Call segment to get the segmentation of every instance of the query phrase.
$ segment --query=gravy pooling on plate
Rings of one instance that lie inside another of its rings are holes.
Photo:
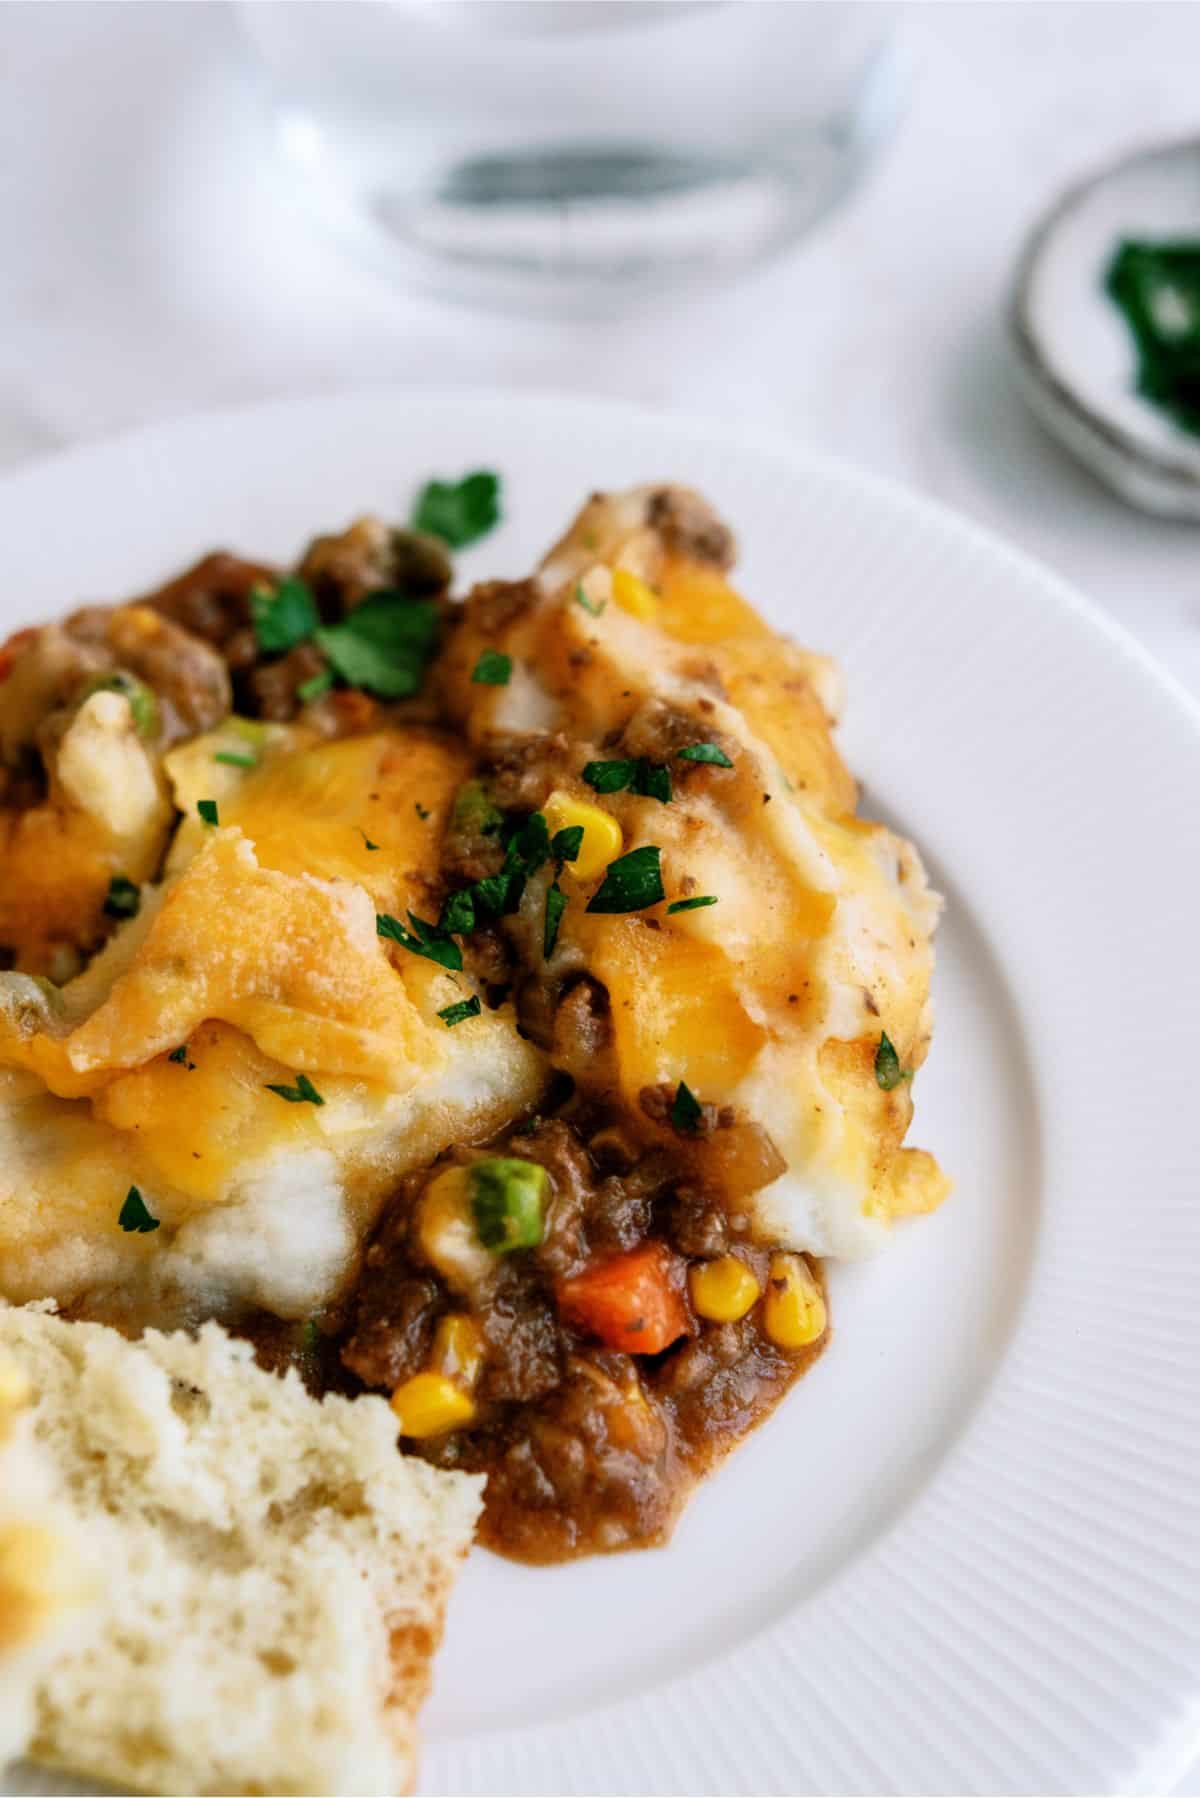
[[[320,1385],[389,1392],[408,1446],[440,1463],[489,1473],[484,1538],[534,1562],[664,1540],[693,1481],[767,1412],[828,1338],[820,1257],[872,1252],[895,1218],[935,1207],[947,1185],[932,1156],[905,1145],[913,1076],[928,1048],[935,899],[912,845],[856,814],[856,791],[832,741],[838,687],[832,665],[772,633],[729,583],[733,537],[701,498],[674,486],[594,496],[529,580],[484,582],[457,604],[439,543],[368,519],[313,543],[292,575],[218,553],[143,600],[18,633],[0,653],[0,1048],[0,1297],[43,1298],[130,1330],[217,1316]]]

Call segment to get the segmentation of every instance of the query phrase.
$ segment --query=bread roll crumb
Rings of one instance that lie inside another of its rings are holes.
[[[63,1641],[36,1683],[30,1757],[128,1788],[167,1793],[392,1793],[409,1790],[415,1773],[416,1715],[426,1692],[450,1586],[469,1544],[481,1502],[481,1480],[438,1470],[396,1452],[396,1418],[381,1398],[313,1400],[293,1372],[281,1380],[256,1366],[251,1348],[209,1323],[197,1336],[150,1334],[133,1343],[104,1326],[63,1320],[42,1310],[0,1309],[0,1344],[32,1386],[32,1433],[92,1563],[110,1573],[96,1631]]]
[[[33,1439],[32,1385],[19,1363],[0,1348],[0,1767],[23,1749],[31,1732],[35,1684],[71,1626],[77,1635],[89,1626],[87,1612],[99,1583],[88,1578],[83,1569],[70,1523],[54,1499],[49,1467]]]

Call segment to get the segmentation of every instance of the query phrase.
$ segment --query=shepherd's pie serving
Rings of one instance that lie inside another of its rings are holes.
[[[388,1397],[404,1449],[443,1469],[487,1475],[482,1540],[528,1562],[663,1542],[694,1480],[773,1407],[829,1336],[821,1260],[877,1250],[896,1219],[936,1207],[947,1184],[931,1154],[906,1145],[914,1076],[928,1050],[936,899],[912,844],[856,813],[856,788],[832,741],[840,689],[833,665],[772,632],[731,583],[732,533],[696,493],[666,485],[593,496],[528,579],[486,581],[454,601],[447,552],[491,522],[496,483],[482,474],[426,489],[414,531],[366,518],[312,543],[290,572],[218,552],[146,597],[17,633],[0,653],[0,1213],[0,1296],[135,1335],[218,1323],[319,1392]]]

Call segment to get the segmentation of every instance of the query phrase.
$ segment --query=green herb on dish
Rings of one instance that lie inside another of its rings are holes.
[[[439,538],[453,549],[463,548],[487,534],[500,520],[500,479],[493,471],[480,470],[467,474],[459,482],[429,481],[421,491],[414,506],[411,522],[413,528]]]
[[[1168,414],[1186,431],[1200,436],[1200,241],[1180,240],[1124,240],[1106,271],[1105,290],[1123,315],[1134,341],[1138,360],[1136,391]]]

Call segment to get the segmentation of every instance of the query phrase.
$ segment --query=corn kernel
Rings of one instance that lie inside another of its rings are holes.
[[[645,622],[654,622],[657,617],[659,602],[657,596],[648,584],[630,571],[618,567],[612,573],[612,592],[615,603],[631,615]]]
[[[399,1421],[402,1435],[421,1440],[431,1438],[468,1424],[475,1416],[476,1408],[473,1399],[444,1374],[422,1371],[402,1383],[391,1395],[391,1406]]]
[[[469,1392],[476,1383],[483,1364],[483,1339],[481,1330],[472,1318],[464,1314],[452,1314],[441,1317],[435,1332],[432,1353],[432,1367]]]
[[[566,864],[566,871],[582,881],[589,880],[603,871],[609,863],[620,855],[624,839],[620,825],[612,815],[601,808],[561,790],[556,790],[548,798],[543,809],[551,836],[562,829],[580,826],[584,832],[578,856],[574,862]]]
[[[760,1296],[760,1287],[752,1271],[736,1256],[726,1255],[710,1262],[693,1266],[689,1273],[689,1287],[693,1306],[698,1315],[711,1321],[722,1323],[734,1322],[745,1316]]]
[[[804,1258],[793,1254],[776,1254],[771,1259],[767,1292],[764,1308],[764,1328],[769,1339],[779,1347],[788,1350],[797,1350],[813,1343],[824,1333],[827,1323],[826,1304],[817,1282]]]

